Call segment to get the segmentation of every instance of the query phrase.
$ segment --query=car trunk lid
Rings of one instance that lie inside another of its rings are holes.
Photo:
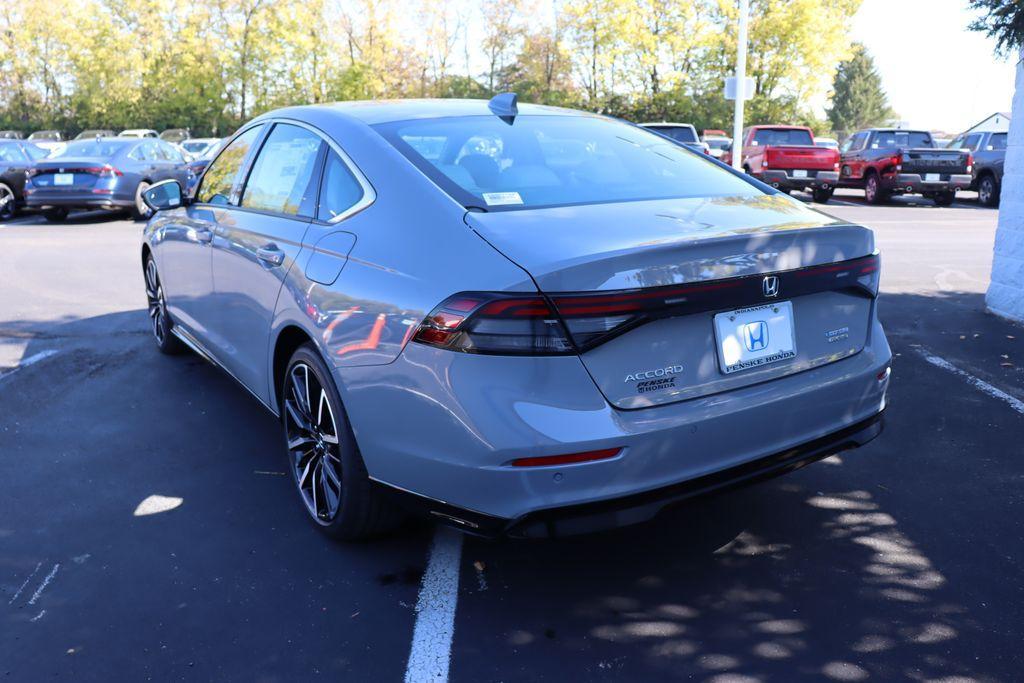
[[[29,173],[35,187],[50,190],[79,190],[95,187],[98,178],[115,172],[105,159],[86,157],[64,157],[57,159],[37,161]]]
[[[871,231],[830,218],[782,195],[664,200],[469,214],[466,220],[484,239],[527,271],[566,324],[588,371],[609,402],[620,408],[639,408],[699,397],[769,380],[835,361],[861,351],[866,341],[877,271]],[[791,337],[781,357],[736,370],[735,346],[740,325],[763,322],[776,337]],[[767,291],[769,274],[774,291]]]

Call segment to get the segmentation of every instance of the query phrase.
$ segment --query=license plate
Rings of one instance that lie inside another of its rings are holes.
[[[66,173],[59,173],[54,175],[53,185],[61,185],[65,186],[72,185],[74,181],[74,174]]]
[[[940,173],[925,173],[925,182],[940,182]]]
[[[808,174],[809,173],[805,170],[794,170],[793,173],[793,177],[796,178],[806,178]]]
[[[786,301],[746,308],[714,315],[714,323],[720,366],[724,375],[790,359],[796,357],[794,320],[791,302]]]

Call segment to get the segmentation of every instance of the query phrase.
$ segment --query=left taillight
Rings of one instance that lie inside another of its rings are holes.
[[[520,296],[495,293],[465,293],[450,297],[433,310],[421,323],[412,337],[412,341],[445,349],[470,353],[512,355],[561,355],[574,353],[574,349],[563,326],[544,298],[537,296]]]

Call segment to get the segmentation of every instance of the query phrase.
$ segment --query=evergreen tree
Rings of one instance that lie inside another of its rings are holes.
[[[834,79],[832,105],[827,112],[828,118],[835,132],[845,135],[862,128],[884,124],[896,115],[889,105],[873,60],[862,44],[853,44],[853,57],[841,63]]]
[[[970,5],[971,9],[980,11],[985,13],[970,24],[970,30],[985,32],[989,37],[996,39],[997,43],[997,51],[1004,54],[1010,54],[1017,50],[1024,48],[1024,3],[1020,0],[971,0]]]

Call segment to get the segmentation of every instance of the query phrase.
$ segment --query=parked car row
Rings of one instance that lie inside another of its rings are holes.
[[[150,213],[141,195],[150,185],[172,178],[189,188],[211,159],[205,156],[194,159],[187,156],[180,146],[144,131],[125,131],[136,135],[105,136],[102,131],[88,131],[97,135],[61,143],[63,148],[54,153],[49,152],[34,140],[0,139],[0,220],[9,220],[22,208],[39,209],[49,221],[62,221],[74,209],[128,210],[135,219],[148,217]],[[219,139],[203,139],[201,148],[211,155],[219,146]]]

